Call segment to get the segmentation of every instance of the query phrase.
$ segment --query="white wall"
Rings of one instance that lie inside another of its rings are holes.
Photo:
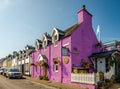
[[[12,61],[12,67],[17,67],[17,58],[15,57]]]
[[[101,58],[97,59],[97,70],[98,72],[103,71],[101,72],[106,72],[106,70],[105,66],[106,68],[105,63],[105,58]]]
[[[3,67],[6,67],[7,65],[7,60],[4,60],[3,63]]]

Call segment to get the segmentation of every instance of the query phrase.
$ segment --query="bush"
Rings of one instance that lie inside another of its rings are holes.
[[[49,76],[39,76],[39,79],[42,80],[49,80],[48,77]]]
[[[99,81],[98,83],[98,87],[102,87],[106,85],[105,84],[103,81]]]
[[[49,80],[48,77],[49,76],[43,76],[43,80]]]
[[[39,79],[42,80],[43,80],[43,76],[39,76]]]
[[[111,81],[109,79],[105,79],[106,84],[107,83]]]

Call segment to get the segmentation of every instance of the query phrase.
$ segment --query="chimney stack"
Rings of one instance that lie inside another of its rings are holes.
[[[88,23],[92,25],[92,16],[87,10],[85,5],[83,5],[82,9],[77,13],[78,15],[78,24],[84,23]]]

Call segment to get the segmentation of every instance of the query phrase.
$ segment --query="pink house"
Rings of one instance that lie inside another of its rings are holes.
[[[72,75],[73,73],[77,74],[76,73],[80,74],[81,72],[82,71],[87,73],[91,73],[95,70],[94,69],[92,66],[84,67],[82,63],[86,63],[92,65],[93,65],[93,63],[91,59],[88,57],[93,53],[100,52],[101,48],[101,47],[95,45],[99,42],[98,41],[92,27],[92,16],[86,9],[84,5],[83,8],[77,13],[78,15],[78,22],[74,25],[63,31],[57,28],[53,28],[51,35],[50,35],[46,33],[43,35],[41,40],[36,40],[35,45],[36,51],[32,53],[32,59],[33,63],[32,70],[32,76],[33,78],[37,78],[41,76],[47,76],[49,80],[63,83],[72,84],[77,84],[75,83],[73,82]],[[87,87],[90,89],[95,89],[95,85],[93,84],[86,84],[76,83],[82,87]],[[45,62],[46,67],[47,67],[46,69],[42,66]]]

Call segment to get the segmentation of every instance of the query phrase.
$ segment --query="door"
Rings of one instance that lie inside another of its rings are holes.
[[[22,64],[22,74],[24,74],[24,64]]]
[[[97,72],[106,72],[105,63],[105,58],[101,58],[97,59]]]

